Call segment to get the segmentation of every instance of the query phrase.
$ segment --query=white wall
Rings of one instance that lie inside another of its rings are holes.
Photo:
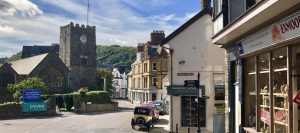
[[[217,112],[214,106],[214,73],[220,73],[224,74],[224,59],[225,51],[217,46],[212,44],[211,38],[213,34],[213,26],[212,19],[210,15],[205,15],[174,38],[166,44],[169,44],[171,49],[174,49],[172,62],[173,64],[173,85],[183,85],[184,80],[197,80],[197,73],[200,72],[200,84],[205,86],[206,94],[211,98],[207,100],[206,121],[207,121],[205,131],[208,132],[213,132],[213,114]],[[173,96],[173,131],[175,131],[176,123],[178,123],[180,129],[181,123],[181,104],[180,106],[181,96]],[[194,73],[194,76],[177,76],[177,73]],[[185,64],[179,64],[179,61],[185,61]],[[169,57],[169,66],[171,66],[171,60]],[[181,128],[181,130],[185,131],[185,128]],[[171,74],[169,70],[169,75]]]

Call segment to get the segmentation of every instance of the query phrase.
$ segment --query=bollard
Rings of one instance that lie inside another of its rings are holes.
[[[176,124],[176,133],[178,133],[178,124]]]
[[[188,127],[188,133],[190,133],[190,127]]]

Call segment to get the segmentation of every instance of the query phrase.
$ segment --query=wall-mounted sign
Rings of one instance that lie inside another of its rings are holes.
[[[193,73],[177,73],[177,76],[193,76],[195,74]]]
[[[262,49],[273,45],[279,42],[280,42],[293,38],[300,36],[300,12],[297,12],[293,14],[269,26],[247,37],[243,39],[239,42],[237,43],[237,47],[241,55],[243,55],[254,52],[254,51]]]
[[[198,87],[199,85],[199,81],[197,80],[185,80],[184,82],[184,86],[187,87]]]
[[[225,85],[215,85],[215,100],[225,100]]]
[[[186,87],[182,85],[176,85],[172,86],[168,86],[167,89],[167,94],[170,95],[190,95],[197,96],[198,92],[198,89],[195,87]],[[201,85],[200,84],[200,89],[202,89],[202,94],[206,93],[205,92],[205,86]]]
[[[41,100],[41,93],[39,89],[31,89],[27,90],[24,90],[23,93],[23,102],[40,102]]]
[[[46,102],[30,102],[26,103],[22,103],[22,112],[33,112],[42,111],[46,111],[48,107]]]

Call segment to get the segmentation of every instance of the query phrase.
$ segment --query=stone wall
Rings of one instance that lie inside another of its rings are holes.
[[[92,104],[87,104],[87,103],[84,97],[82,97],[79,95],[74,95],[74,112],[77,113],[84,113],[95,112],[110,111],[114,111],[118,110],[118,103],[116,102],[104,104],[96,104],[90,103]]]
[[[43,116],[47,116],[56,115],[56,107],[55,98],[52,97],[47,100],[48,104],[48,109],[47,111],[35,112],[22,112],[22,104],[16,104],[18,103],[12,104],[4,104],[0,105],[0,119],[16,118],[19,117],[26,117]]]
[[[110,111],[116,111],[118,108],[118,103],[112,103],[110,104],[87,104],[86,107],[86,112],[95,112]]]
[[[229,133],[229,115],[228,108],[229,110],[228,97],[228,59],[226,51],[225,53],[225,60],[224,58],[225,64],[225,133]]]

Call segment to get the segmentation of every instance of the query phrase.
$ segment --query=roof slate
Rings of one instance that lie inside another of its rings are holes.
[[[45,58],[46,56],[47,58],[48,53],[44,54],[43,54],[27,58],[15,61],[9,62],[10,63],[12,68],[20,75],[28,75],[42,62]]]

